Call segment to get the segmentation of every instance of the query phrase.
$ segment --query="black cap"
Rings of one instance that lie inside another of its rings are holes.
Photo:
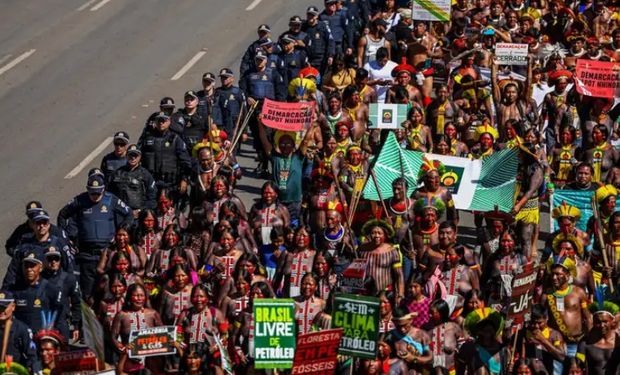
[[[54,256],[61,257],[61,254],[55,246],[50,246],[44,255],[45,259],[46,258]]]
[[[128,147],[127,154],[134,154],[141,155],[141,151],[137,146],[136,144],[132,144]]]
[[[104,178],[102,176],[98,175],[93,175],[88,178],[87,185],[87,191],[90,193],[103,193],[103,192],[105,188]]]
[[[266,32],[270,33],[271,32],[271,28],[266,24],[262,24],[258,27],[257,31],[260,32]]]
[[[256,53],[255,58],[256,59],[266,60],[267,59],[267,55],[266,55],[260,51]]]
[[[29,262],[34,263],[43,264],[43,260],[41,254],[32,250],[30,250],[25,253],[25,255],[22,259],[22,263]]]
[[[29,212],[34,211],[40,210],[43,208],[41,202],[37,201],[31,201],[26,204],[26,213],[29,214]]]
[[[299,16],[295,15],[291,17],[289,21],[289,24],[302,24],[303,22],[301,18]]]
[[[261,47],[266,47],[273,46],[274,43],[273,42],[270,38],[264,38],[259,40],[260,46]]]
[[[234,75],[233,71],[231,69],[227,68],[224,68],[220,70],[219,75],[221,77],[233,77]]]
[[[161,122],[169,120],[171,118],[167,114],[163,112],[159,112],[155,117],[155,121],[156,120]]]
[[[90,178],[92,176],[98,175],[102,177],[106,176],[105,175],[101,169],[96,167],[91,169],[90,169],[87,175]]]
[[[31,216],[31,220],[35,222],[42,221],[49,221],[50,217],[48,213],[44,210],[42,209],[37,211],[32,215]]]
[[[204,81],[210,81],[214,82],[216,79],[215,75],[213,73],[209,72],[203,74],[202,79]]]
[[[320,14],[320,13],[319,9],[315,6],[311,6],[307,8],[307,14],[311,14],[316,16]]]
[[[9,305],[10,303],[14,302],[14,296],[12,292],[8,290],[4,290],[0,291],[0,305],[5,306]]]
[[[195,99],[198,99],[198,97],[194,91],[192,90],[188,90],[190,91],[185,92],[184,97],[185,98],[191,97]]]
[[[172,107],[173,108],[175,107],[175,103],[172,97],[165,97],[160,100],[160,107],[168,108]]]
[[[325,4],[339,3],[338,2],[340,1],[338,0],[325,0]]]
[[[121,131],[114,133],[114,142],[119,141],[121,141],[128,145],[129,142],[129,136],[126,132],[122,131]]]
[[[281,41],[285,43],[285,44],[294,43],[296,39],[289,34],[286,34],[282,36]]]

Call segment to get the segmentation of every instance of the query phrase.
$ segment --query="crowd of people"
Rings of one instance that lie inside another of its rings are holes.
[[[620,178],[619,100],[578,94],[575,79],[576,60],[613,61],[620,59],[620,6],[609,0],[456,0],[452,4],[449,22],[418,20],[410,2],[391,0],[325,0],[322,7],[308,6],[305,16],[291,16],[288,29],[278,36],[266,23],[257,27],[258,38],[244,51],[238,75],[229,68],[203,74],[201,90],[187,90],[178,109],[172,97],[162,98],[159,110],[149,117],[141,134],[114,133],[114,149],[88,175],[85,192],[76,196],[55,217],[36,199],[26,205],[27,218],[5,242],[10,261],[0,292],[0,328],[3,332],[2,360],[13,372],[58,374],[54,354],[68,350],[84,339],[82,312],[89,305],[104,329],[105,362],[120,374],[256,374],[277,372],[253,368],[254,298],[293,298],[297,335],[330,328],[334,295],[351,292],[341,284],[345,270],[358,258],[366,261],[363,294],[380,298],[380,336],[376,359],[339,357],[337,373],[382,374],[572,374],[620,374],[619,304],[620,252],[620,213],[615,212]],[[519,153],[513,211],[473,212],[474,240],[462,237],[464,218],[442,180],[442,166],[431,154],[484,160],[504,148]],[[403,149],[427,153],[412,194],[407,178],[393,179],[391,194],[374,202],[361,195],[377,155],[391,131]],[[260,121],[263,100],[314,103],[312,121],[298,133],[274,130]],[[159,326],[177,326],[174,356],[129,357],[132,331]],[[537,273],[526,321],[519,325],[505,324],[511,301],[511,281],[530,266]],[[377,103],[406,104],[407,118],[396,130],[369,129],[370,106]],[[594,213],[584,229],[576,226],[584,211],[566,202],[555,206],[546,198],[558,190],[592,191]],[[528,45],[526,65],[500,65],[494,47],[501,42]],[[243,201],[234,192],[243,175],[264,180],[254,202]],[[242,142],[252,146],[256,169],[240,167],[236,159]],[[540,232],[540,211],[548,207],[558,229],[545,234]]]

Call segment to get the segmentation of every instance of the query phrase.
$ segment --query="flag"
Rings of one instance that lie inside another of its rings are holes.
[[[373,168],[381,194],[384,199],[392,198],[392,180],[402,176],[408,181],[409,188],[407,193],[410,197],[418,186],[417,176],[421,166],[423,158],[430,160],[440,160],[447,168],[440,178],[442,185],[449,189],[452,194],[456,209],[483,211],[492,211],[497,205],[500,211],[508,212],[512,210],[518,164],[517,150],[504,150],[496,152],[483,160],[472,160],[465,158],[425,153],[400,149],[394,134],[390,133],[377,158]],[[372,179],[369,179],[364,190],[364,198],[371,200],[379,200],[379,196]]]
[[[395,104],[373,103],[369,107],[369,129],[394,129],[401,128],[401,124],[407,120],[407,105],[403,104]]]

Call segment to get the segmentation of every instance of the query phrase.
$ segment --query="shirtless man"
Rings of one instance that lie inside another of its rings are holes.
[[[355,83],[356,86],[359,91],[359,94],[363,103],[368,106],[372,103],[377,103],[378,99],[377,93],[375,89],[369,84],[369,71],[363,68],[358,68],[356,72]]]
[[[439,243],[439,233],[437,219],[442,213],[445,208],[442,201],[435,197],[429,198],[422,198],[416,201],[415,206],[416,215],[420,217],[413,229],[413,245],[419,261],[423,259],[426,253]]]
[[[506,367],[511,353],[509,347],[502,344],[498,339],[500,327],[502,326],[502,316],[497,312],[490,308],[484,308],[475,310],[468,314],[465,323],[465,327],[469,333],[475,340],[471,340],[464,343],[459,350],[456,361],[456,375],[462,375],[466,374],[475,375],[493,375],[509,373]]]
[[[554,261],[550,268],[551,274],[552,286],[548,293],[544,303],[551,313],[551,327],[558,330],[562,334],[567,345],[567,357],[575,357],[578,343],[584,335],[592,326],[592,321],[590,313],[588,310],[588,298],[585,292],[582,288],[571,285],[570,280],[571,276],[575,275],[575,266],[573,261],[565,257],[558,257]]]
[[[525,352],[526,358],[531,358],[533,367],[537,371],[545,371],[549,374],[555,374],[554,368],[559,367],[565,358],[566,346],[563,337],[557,330],[553,329],[548,326],[548,313],[544,307],[539,305],[532,306],[531,320],[527,328],[525,338]]]
[[[573,285],[577,286],[592,294],[595,289],[594,279],[592,273],[592,267],[589,262],[587,262],[581,259],[583,255],[583,247],[578,239],[572,235],[561,233],[553,240],[552,248],[554,256],[565,256],[571,259],[576,264],[576,275],[573,281]]]
[[[444,134],[444,125],[449,122],[455,123],[459,117],[463,117],[463,114],[459,107],[453,101],[449,99],[449,93],[447,85],[440,85],[436,90],[436,99],[434,99],[426,109],[426,125],[431,128],[434,134]]]
[[[313,170],[311,174],[311,178],[313,187],[307,197],[307,205],[308,223],[313,233],[318,233],[326,226],[326,211],[328,203],[336,200],[338,196],[337,190],[333,174],[329,168],[321,165]]]
[[[617,305],[608,301],[597,301],[590,306],[593,311],[593,327],[586,338],[585,354],[589,375],[599,375],[620,374],[620,358],[617,353],[620,349],[620,339],[616,330],[617,324],[615,317],[619,310]]]
[[[369,110],[367,105],[362,100],[359,89],[355,85],[351,85],[346,87],[343,93],[343,109],[352,121],[353,126],[351,132],[351,137],[353,141],[359,143],[361,140],[365,132],[369,117]]]
[[[355,256],[350,234],[342,224],[342,212],[344,208],[340,202],[332,201],[327,203],[326,216],[326,225],[319,235],[316,236],[315,241],[318,249],[328,252],[333,258],[334,262],[333,266],[336,273],[341,274],[348,266]]]
[[[556,220],[559,228],[550,235],[545,244],[545,248],[542,259],[543,263],[549,257],[552,252],[552,244],[554,239],[560,234],[571,235],[579,239],[583,248],[587,250],[590,244],[590,236],[585,232],[577,228],[576,224],[579,220],[581,216],[581,211],[577,208],[566,203],[567,202],[561,202],[563,203],[552,210],[552,218]]]
[[[395,77],[395,83],[388,91],[386,97],[386,103],[397,103],[395,92],[397,87],[401,87],[407,90],[409,97],[409,102],[411,103],[415,102],[422,105],[422,94],[418,88],[411,84],[412,79],[416,73],[416,69],[405,62],[392,69],[392,76]]]
[[[542,118],[548,117],[548,124],[545,130],[545,139],[548,150],[551,150],[557,141],[561,120],[566,109],[566,104],[568,100],[568,92],[567,87],[572,75],[569,71],[561,70],[557,70],[549,73],[549,81],[554,87],[554,91],[547,93],[543,99],[541,119]]]
[[[446,187],[441,186],[440,181],[440,173],[443,167],[439,162],[439,164],[434,161],[430,161],[426,160],[420,170],[420,179],[424,182],[423,187],[416,190],[414,197],[415,201],[421,198],[429,198],[434,197],[442,201],[446,209],[446,214],[445,218],[442,216],[437,218],[438,222],[443,219],[454,222],[458,224],[459,217],[450,192]],[[435,166],[436,163],[439,166]]]
[[[393,320],[396,328],[389,333],[386,341],[390,342],[395,348],[397,357],[405,362],[409,370],[409,374],[416,375],[421,374],[426,365],[433,363],[433,356],[429,347],[430,339],[428,334],[424,331],[413,326],[412,323],[413,316],[405,308],[399,307],[393,311]]]

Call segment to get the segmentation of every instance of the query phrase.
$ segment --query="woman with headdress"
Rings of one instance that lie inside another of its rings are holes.
[[[352,233],[343,225],[344,221],[342,216],[344,212],[344,208],[340,201],[329,201],[325,210],[326,224],[324,228],[315,234],[315,243],[317,247],[323,253],[327,253],[332,260],[332,267],[336,273],[341,274],[348,266],[355,257],[354,249],[354,245],[352,241]]]
[[[469,313],[466,318],[464,324],[465,329],[474,340],[465,342],[459,350],[456,360],[456,370],[457,374],[462,374],[466,372],[471,374],[484,373],[492,375],[505,375],[509,374],[509,363],[511,360],[511,351],[509,347],[501,343],[499,339],[504,327],[504,320],[501,314],[492,308],[487,307],[477,309]]]
[[[488,122],[486,122],[482,125],[475,127],[473,138],[475,143],[470,150],[471,152],[470,157],[474,159],[483,159],[493,154],[495,150],[496,146],[495,142],[499,140],[499,134],[496,129],[491,126]],[[486,118],[482,121],[487,121]]]
[[[559,141],[548,154],[548,161],[553,175],[552,180],[556,188],[561,188],[568,183],[570,174],[573,168],[581,157],[581,149],[573,144],[576,138],[576,129],[569,125],[563,125],[560,130]]]
[[[367,242],[361,245],[358,249],[359,254],[362,258],[367,259],[367,271],[366,275],[373,281],[375,291],[380,291],[386,289],[392,290],[396,294],[395,301],[397,305],[404,296],[404,279],[401,260],[399,252],[391,243],[394,234],[394,230],[392,226],[383,220],[374,219],[367,222],[362,228],[362,233]]]
[[[421,261],[425,256],[428,251],[439,243],[439,228],[438,219],[445,210],[445,205],[442,200],[436,197],[426,197],[416,200],[414,207],[416,215],[416,220],[412,232],[413,246],[417,254],[417,259]],[[422,269],[425,269],[423,265],[419,264]]]
[[[440,201],[442,207],[436,218],[437,222],[445,220],[452,221],[458,224],[459,217],[453,201],[451,192],[447,187],[456,182],[456,177],[454,173],[448,172],[442,162],[437,160],[429,160],[423,157],[423,162],[418,173],[418,182],[423,182],[423,186],[416,189],[414,196],[416,203],[421,199],[425,198],[429,200],[434,199]],[[433,206],[437,203],[431,202]]]
[[[620,374],[620,338],[617,332],[617,315],[620,310],[617,304],[605,299],[601,291],[595,291],[595,301],[589,305],[589,309],[593,316],[593,327],[586,337],[585,356],[589,375],[603,375]]]

